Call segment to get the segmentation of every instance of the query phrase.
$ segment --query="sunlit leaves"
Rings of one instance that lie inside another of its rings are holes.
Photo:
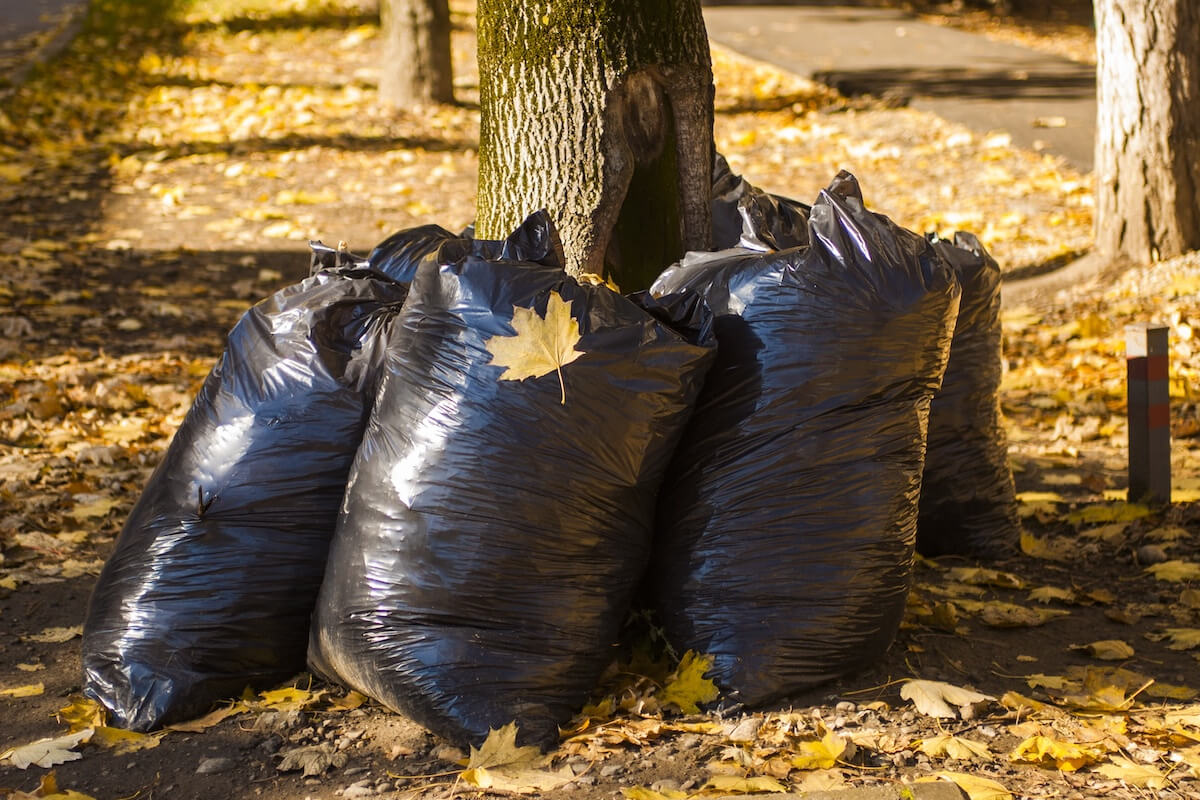
[[[537,747],[516,745],[517,728],[514,722],[500,728],[492,730],[479,749],[472,747],[466,769],[460,776],[463,782],[479,788],[520,793],[529,793],[537,791],[551,791],[574,778],[574,773],[566,767],[556,770],[546,769],[549,760],[542,755]]]
[[[950,781],[954,783],[967,794],[969,800],[1012,800],[1012,794],[1001,783],[981,776],[964,773],[941,771],[935,773],[929,780],[941,779]]]
[[[1096,763],[1102,759],[1103,752],[1074,743],[1062,741],[1047,736],[1039,735],[1030,737],[1021,742],[1012,752],[1010,756],[1012,760],[1048,766],[1065,771],[1074,771],[1090,764]]]
[[[16,747],[0,753],[0,763],[7,762],[20,769],[26,769],[31,766],[47,768],[70,761],[77,760],[84,756],[74,749],[92,737],[93,731],[90,727],[80,731],[53,738],[41,739],[26,745]]]
[[[990,696],[944,682],[914,679],[905,682],[900,691],[901,698],[912,701],[919,712],[928,716],[943,718],[954,718],[960,715],[962,707],[996,699]]]
[[[1170,780],[1163,772],[1150,765],[1140,764],[1121,756],[1112,756],[1110,763],[1098,766],[1094,770],[1107,777],[1122,781],[1133,786],[1160,789],[1170,785]]]
[[[719,695],[717,687],[705,674],[711,668],[713,660],[711,656],[701,655],[688,651],[684,656],[658,697],[661,704],[674,706],[684,713],[699,713],[699,704],[716,700]]]
[[[921,752],[931,757],[943,757],[964,760],[972,758],[990,758],[992,754],[989,748],[985,743],[962,737],[946,734],[940,734],[921,741],[919,748]]]
[[[1157,580],[1174,582],[1193,581],[1200,580],[1200,563],[1191,562],[1180,560],[1171,560],[1161,563],[1144,568],[1146,572],[1152,574]]]
[[[803,741],[798,743],[796,747],[798,754],[792,758],[791,765],[798,769],[807,770],[832,768],[841,758],[847,747],[846,741],[830,730],[819,741]]]

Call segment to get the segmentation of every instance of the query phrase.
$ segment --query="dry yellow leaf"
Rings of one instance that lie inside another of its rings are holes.
[[[166,730],[198,733],[216,725],[228,717],[251,711],[249,704],[243,701],[238,701],[222,707],[196,719],[167,726]]]
[[[1086,765],[1100,762],[1104,754],[1100,751],[1074,743],[1061,741],[1046,736],[1039,735],[1026,738],[1009,754],[1012,761],[1023,762],[1054,767],[1067,772],[1075,771]]]
[[[107,713],[103,706],[94,700],[78,695],[74,695],[69,698],[71,702],[57,711],[56,716],[59,722],[68,725],[69,732],[73,733],[86,729],[92,729],[105,726],[107,721]]]
[[[509,723],[501,728],[492,730],[478,750],[472,746],[466,769],[460,775],[462,781],[478,788],[519,793],[530,793],[538,791],[551,791],[574,779],[574,772],[566,765],[558,770],[543,769],[548,759],[543,757],[539,749],[533,746],[519,746],[515,743],[518,732],[516,723]]]
[[[969,774],[943,771],[935,773],[930,777],[918,779],[918,782],[933,782],[939,779],[949,781],[954,783],[967,794],[970,800],[1012,800],[1012,794],[1000,783],[989,779]]]
[[[984,743],[947,734],[941,734],[921,741],[919,748],[922,752],[931,757],[946,757],[954,759],[968,759],[973,757],[990,758],[991,754],[988,746]]]
[[[511,325],[515,332],[514,336],[492,336],[486,346],[494,365],[504,367],[499,380],[521,380],[543,376],[552,371],[557,372],[561,391],[560,402],[565,405],[565,384],[561,368],[584,354],[575,348],[580,339],[579,324],[571,315],[571,304],[556,292],[549,292],[545,317],[541,317],[532,309],[514,307]]]
[[[1175,559],[1146,567],[1144,571],[1150,573],[1158,580],[1176,582],[1200,580],[1200,563],[1191,562]]]
[[[40,682],[39,683],[20,686],[4,689],[0,689],[0,695],[5,695],[18,698],[37,696],[43,694],[45,689],[44,684]]]
[[[1167,628],[1165,631],[1166,637],[1170,639],[1170,644],[1168,644],[1168,649],[1175,650],[1189,650],[1200,646],[1200,629],[1196,628]]]
[[[39,633],[21,637],[23,641],[43,643],[63,643],[82,635],[82,625],[78,625],[67,627],[53,627],[47,628]]]
[[[687,792],[676,790],[657,791],[643,786],[637,787],[621,787],[620,791],[627,800],[685,800],[689,796]]]
[[[1011,589],[1022,589],[1025,585],[1021,578],[1011,573],[997,570],[979,567],[955,567],[947,570],[947,578],[967,584],[992,586]]]
[[[919,712],[928,716],[943,718],[953,718],[957,716],[955,709],[996,698],[944,682],[914,679],[905,682],[901,688],[900,693],[902,698],[912,701]]]
[[[303,709],[313,705],[320,701],[326,693],[322,690],[311,692],[293,687],[286,687],[280,689],[260,692],[261,705],[282,711]]]
[[[106,726],[95,728],[94,734],[89,743],[113,750],[118,755],[130,753],[135,751],[157,747],[162,737]]]
[[[1130,658],[1135,654],[1134,648],[1120,640],[1101,640],[1082,645],[1072,645],[1071,649],[1084,651],[1095,658],[1102,660],[1122,660]]]
[[[834,767],[845,751],[847,744],[845,740],[831,731],[827,731],[821,740],[811,741],[802,741],[797,746],[798,753],[791,761],[791,766],[804,770],[827,769]]]
[[[1139,764],[1123,757],[1117,756],[1112,756],[1109,763],[1096,767],[1095,771],[1115,780],[1119,780],[1134,786],[1155,789],[1161,789],[1171,785],[1168,777],[1152,766],[1144,764]]]
[[[1129,522],[1148,516],[1152,513],[1148,506],[1135,503],[1116,503],[1111,505],[1090,505],[1066,515],[1066,520],[1074,525],[1102,523]]]
[[[1072,590],[1050,586],[1043,586],[1032,590],[1029,594],[1027,599],[1041,603],[1047,603],[1052,601],[1069,602],[1073,602],[1075,598],[1075,594]]]
[[[1000,628],[1037,627],[1059,617],[1069,615],[1068,611],[1061,609],[1030,608],[1009,603],[994,601],[984,605],[980,613],[980,619],[989,626]]]
[[[1023,553],[1035,558],[1054,561],[1069,561],[1077,551],[1077,546],[1070,541],[1065,539],[1053,540],[1038,537],[1026,531],[1022,531],[1020,538],[1020,546]]]
[[[721,792],[749,794],[756,793],[780,793],[787,792],[788,788],[773,777],[767,776],[741,777],[734,775],[713,775],[704,786],[705,789],[711,789]]]
[[[712,666],[713,660],[711,656],[703,656],[689,650],[683,657],[675,671],[658,694],[659,701],[664,705],[674,705],[681,711],[688,714],[699,713],[699,704],[710,702],[717,699],[719,692],[714,682],[703,676]]]

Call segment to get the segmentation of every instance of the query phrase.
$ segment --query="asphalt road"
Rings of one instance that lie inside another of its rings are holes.
[[[10,42],[40,30],[48,30],[55,27],[55,20],[50,18],[65,11],[70,7],[80,5],[80,0],[0,0],[0,42]]]
[[[913,16],[893,9],[799,3],[766,5],[710,5],[705,8],[706,25],[711,39],[739,52],[837,88],[845,94],[901,94],[913,106],[981,132],[1000,130],[1010,133],[1016,145],[1058,154],[1083,172],[1092,167],[1096,116],[1094,67],[951,28],[924,23]]]

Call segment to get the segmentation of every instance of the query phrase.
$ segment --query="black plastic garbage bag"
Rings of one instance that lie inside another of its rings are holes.
[[[808,244],[808,219],[811,207],[797,201],[765,192],[733,173],[724,157],[718,154],[715,156],[711,207],[712,211],[713,247],[718,250],[739,246],[756,250],[780,250]]]
[[[144,731],[202,714],[218,699],[240,694],[246,686],[269,686],[304,670],[309,624],[349,470],[374,398],[380,347],[387,324],[406,295],[405,286],[373,273],[352,269],[320,273],[281,291],[249,310],[231,331],[224,354],[213,369],[131,513],[92,595],[83,633],[84,692],[107,706],[116,725]]]
[[[409,283],[413,280],[417,266],[422,259],[435,253],[445,242],[459,238],[436,224],[429,224],[397,231],[375,246],[367,258],[369,267],[401,282]]]
[[[958,232],[952,242],[932,239],[934,248],[953,267],[962,286],[962,298],[944,381],[931,406],[927,453],[919,511],[917,550],[925,556],[956,554],[991,558],[1017,552],[1020,535],[1020,524],[998,397],[1002,373],[1002,332],[1000,318],[1000,268],[973,234]]]
[[[910,584],[929,403],[943,376],[960,289],[951,270],[925,240],[864,209],[856,179],[843,171],[813,204],[808,225],[811,246],[767,253],[739,249],[692,255],[662,274],[650,291],[655,295],[690,290],[703,294],[714,313],[719,352],[660,494],[655,550],[646,585],[674,647],[713,655],[712,677],[732,701],[759,705],[851,671],[880,657],[895,637]]]
[[[543,744],[556,740],[559,728],[584,702],[606,664],[650,549],[655,493],[713,354],[711,317],[695,297],[632,301],[601,286],[576,283],[555,264],[553,234],[544,215],[535,215],[506,243],[461,240],[421,264],[403,312],[391,330],[385,377],[350,479],[314,621],[309,658],[313,670],[365,693],[452,741],[480,743],[490,730],[516,720],[523,741]],[[507,260],[501,254],[525,253],[547,263]]]

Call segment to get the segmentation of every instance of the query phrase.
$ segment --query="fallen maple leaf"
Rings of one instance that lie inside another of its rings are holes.
[[[53,627],[47,628],[39,633],[21,637],[23,641],[43,643],[63,643],[83,634],[81,625],[67,627]]]
[[[260,692],[261,705],[267,707],[282,711],[303,709],[313,705],[320,701],[325,694],[324,690],[311,692],[293,687],[286,687],[279,689]]]
[[[1135,654],[1134,648],[1120,640],[1101,640],[1081,645],[1071,645],[1070,649],[1083,651],[1100,660],[1122,660],[1130,658]]]
[[[89,741],[93,734],[93,729],[87,728],[80,731],[55,738],[43,739],[0,753],[0,761],[7,761],[19,769],[26,769],[31,765],[47,768],[63,763],[81,759],[82,755],[72,749],[82,743]]]
[[[1023,580],[1014,574],[982,567],[955,567],[947,570],[947,577],[955,581],[973,585],[984,585],[1012,589],[1022,589],[1025,585]]]
[[[319,776],[329,769],[343,767],[347,761],[346,754],[336,750],[329,744],[321,744],[292,749],[284,753],[281,762],[277,765],[277,769],[284,772],[302,770],[305,777],[314,776]]]
[[[238,714],[249,712],[252,708],[244,701],[237,701],[227,706],[224,706],[196,719],[167,726],[167,730],[198,733],[216,725],[228,717]]]
[[[700,713],[698,703],[706,703],[717,699],[719,692],[714,682],[703,675],[712,667],[713,660],[712,656],[702,656],[688,650],[684,655],[675,671],[657,696],[662,705],[674,705],[682,712],[688,714]]]
[[[834,767],[847,748],[846,740],[829,730],[820,741],[801,741],[796,748],[800,753],[791,760],[791,766],[804,770],[827,769]]]
[[[153,748],[159,745],[161,737],[107,726],[95,728],[94,734],[88,743],[113,750],[115,754],[122,755],[140,750]]]
[[[621,787],[620,791],[627,800],[686,800],[689,796],[686,791],[672,790],[658,791],[646,787],[641,786],[637,787]]]
[[[1040,626],[1056,618],[1069,615],[1068,611],[1061,609],[1044,609],[1030,608],[1009,603],[995,601],[985,604],[980,613],[980,619],[989,626],[1000,628],[1033,627]]]
[[[1150,573],[1158,580],[1176,582],[1200,580],[1200,563],[1190,562],[1175,559],[1146,567],[1144,571]]]
[[[981,702],[996,699],[991,696],[982,694],[944,682],[913,679],[905,682],[900,690],[901,697],[911,701],[920,713],[937,718],[953,718],[959,715],[952,706],[959,708]]]
[[[57,782],[56,773],[52,770],[41,778],[38,788],[31,793],[15,791],[7,795],[10,800],[95,800],[92,796],[68,789],[60,789]]]
[[[1167,628],[1165,631],[1166,638],[1170,638],[1170,644],[1168,644],[1168,649],[1175,650],[1189,650],[1200,646],[1200,629],[1196,628]]]
[[[996,781],[970,774],[940,771],[929,777],[917,779],[917,782],[933,782],[940,779],[952,782],[958,786],[972,800],[1012,800],[1012,794],[1003,785]]]
[[[1112,779],[1119,780],[1134,786],[1155,789],[1162,789],[1171,784],[1166,775],[1149,765],[1137,763],[1119,756],[1112,756],[1109,763],[1096,767],[1095,771]]]
[[[571,316],[571,304],[556,292],[549,292],[545,317],[540,317],[533,309],[514,307],[511,325],[515,332],[513,336],[492,336],[486,346],[494,365],[507,368],[499,375],[499,380],[520,380],[539,377],[554,371],[558,374],[561,392],[560,402],[565,405],[565,384],[561,368],[584,354],[575,348],[580,339],[578,322]]]
[[[57,711],[56,716],[60,722],[68,725],[69,732],[73,733],[86,729],[93,729],[106,725],[107,719],[107,712],[103,706],[94,700],[80,695],[74,695],[69,698],[71,702]]]
[[[704,786],[705,789],[710,789],[721,792],[727,792],[747,794],[768,792],[777,793],[787,792],[788,788],[777,780],[769,776],[741,777],[734,775],[713,775]]]
[[[1066,772],[1076,771],[1084,766],[1100,762],[1103,752],[1074,743],[1057,740],[1043,735],[1038,735],[1025,738],[1010,754],[1010,760],[1018,762],[1023,762],[1041,765],[1049,765]]]
[[[536,791],[550,791],[571,781],[575,776],[572,770],[565,766],[555,772],[543,768],[548,761],[536,746],[517,746],[516,741],[518,730],[514,722],[491,731],[479,749],[472,747],[466,768],[461,774],[461,780],[478,788],[519,793],[528,793]]]
[[[921,741],[919,750],[929,756],[934,757],[944,756],[954,759],[968,759],[972,757],[991,758],[991,752],[986,744],[972,740],[947,734],[941,734]]]

